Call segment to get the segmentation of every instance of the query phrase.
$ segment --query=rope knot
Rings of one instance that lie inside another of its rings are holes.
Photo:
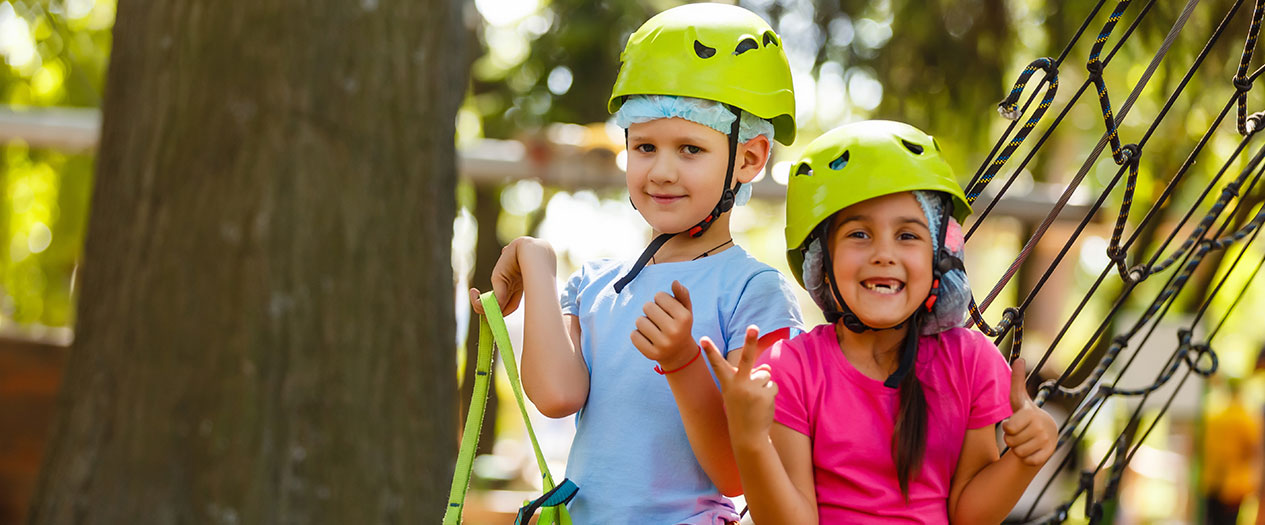
[[[1104,68],[1103,63],[1096,58],[1089,61],[1086,65],[1087,70],[1089,74],[1089,80],[1097,82],[1102,79],[1102,75]]]
[[[1251,135],[1260,129],[1263,121],[1265,121],[1265,111],[1253,113],[1246,118],[1245,126],[1247,135]]]
[[[1232,82],[1236,89],[1238,93],[1242,94],[1250,90],[1254,82],[1248,77],[1235,76]]]
[[[1112,245],[1107,247],[1106,254],[1110,260],[1115,263],[1124,263],[1126,259],[1127,253],[1121,246]]]
[[[998,323],[997,330],[1000,331],[1004,331],[1009,328],[1015,326],[1017,322],[1021,321],[1021,313],[1017,307],[1010,307],[1003,310],[1002,320]]]
[[[1150,266],[1142,264],[1139,264],[1129,269],[1126,278],[1126,284],[1135,284],[1140,282],[1149,277],[1151,270]]]
[[[1228,196],[1236,198],[1239,196],[1239,190],[1240,186],[1237,181],[1232,181],[1223,188],[1222,194]]]
[[[1140,148],[1138,144],[1134,143],[1124,145],[1121,149],[1122,164],[1127,164],[1131,163],[1136,164],[1140,158]]]
[[[1183,354],[1183,358],[1191,369],[1195,373],[1205,377],[1211,376],[1219,367],[1219,359],[1216,353],[1208,343],[1201,343],[1190,346]],[[1198,366],[1204,356],[1208,356],[1208,365],[1205,367]]]

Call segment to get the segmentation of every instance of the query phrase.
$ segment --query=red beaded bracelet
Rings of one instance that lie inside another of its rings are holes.
[[[683,365],[679,367],[672,370],[665,371],[661,367],[656,365],[653,370],[661,375],[665,375],[679,371],[689,366],[702,355],[702,351],[701,346],[698,352],[690,361]]]

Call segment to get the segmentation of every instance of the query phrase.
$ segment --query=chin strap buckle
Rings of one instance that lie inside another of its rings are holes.
[[[934,281],[929,295],[924,304],[927,312],[931,312],[937,300],[940,283],[940,279],[936,278]]]
[[[699,237],[706,229],[716,217],[716,213],[714,212],[710,214],[698,224],[690,228],[687,232],[690,237],[695,238]]]

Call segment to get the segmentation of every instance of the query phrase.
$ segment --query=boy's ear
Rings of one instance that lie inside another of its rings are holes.
[[[765,166],[770,156],[772,144],[766,136],[758,135],[746,142],[738,145],[737,158],[734,177],[743,184],[751,182]]]

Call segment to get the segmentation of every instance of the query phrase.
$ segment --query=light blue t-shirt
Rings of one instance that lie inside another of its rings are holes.
[[[586,403],[577,416],[577,428],[565,473],[580,489],[568,508],[576,525],[657,524],[718,524],[737,519],[736,511],[703,471],[689,445],[679,411],[666,379],[652,369],[656,365],[633,346],[630,337],[646,303],[662,290],[670,294],[672,281],[677,279],[689,290],[693,316],[692,334],[695,340],[707,335],[725,352],[743,345],[747,325],[757,325],[763,334],[787,327],[799,330],[803,322],[788,279],[736,246],[696,261],[654,264],[646,267],[617,295],[611,285],[628,271],[634,261],[603,260],[587,263],[569,278],[561,297],[562,313],[580,317],[582,352],[590,373],[590,388]]]

